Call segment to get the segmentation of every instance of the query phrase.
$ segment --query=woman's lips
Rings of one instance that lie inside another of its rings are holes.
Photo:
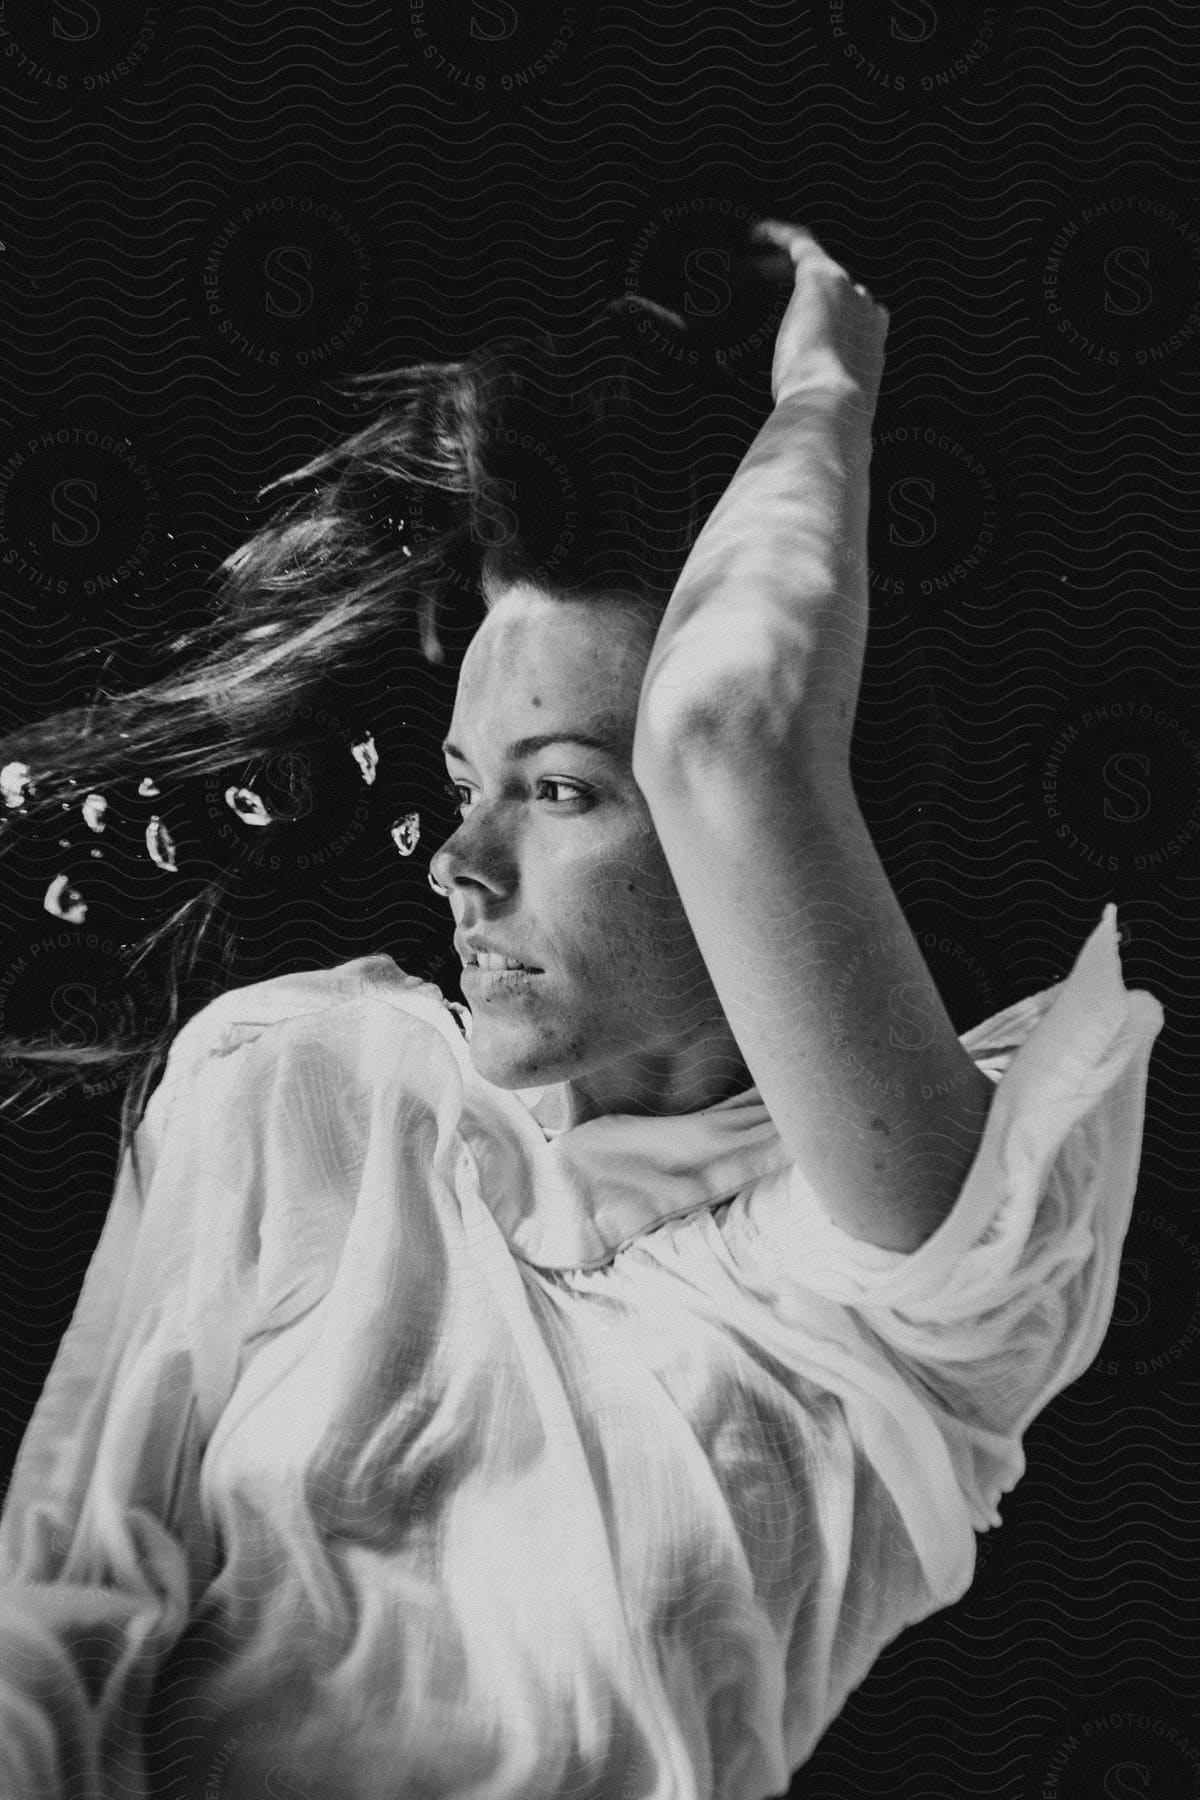
[[[461,980],[464,990],[470,985],[486,996],[517,990],[527,984],[544,971],[520,968],[499,970],[485,970],[473,964],[464,969]]]

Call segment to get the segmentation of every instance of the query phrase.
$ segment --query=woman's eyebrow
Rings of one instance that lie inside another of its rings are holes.
[[[505,755],[511,760],[518,760],[556,743],[569,742],[600,750],[611,756],[617,756],[628,747],[627,735],[615,727],[602,727],[590,733],[577,732],[542,734],[523,737],[508,746]],[[464,762],[468,760],[460,749],[448,739],[442,743],[442,755]]]

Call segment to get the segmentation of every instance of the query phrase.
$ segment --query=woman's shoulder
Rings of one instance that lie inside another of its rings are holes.
[[[168,1058],[173,1072],[194,1071],[196,1065],[213,1056],[221,1056],[279,1029],[346,1005],[382,1003],[434,1026],[456,1048],[468,1035],[469,1015],[461,1004],[446,1000],[436,983],[403,970],[388,953],[374,953],[329,967],[295,971],[227,990],[206,1002],[177,1032]]]

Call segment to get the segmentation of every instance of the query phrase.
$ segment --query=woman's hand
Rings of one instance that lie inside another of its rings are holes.
[[[864,286],[853,283],[845,270],[826,254],[813,235],[802,227],[764,218],[752,226],[751,237],[789,255],[794,268],[793,293],[778,330],[772,363],[772,395],[776,404],[796,394],[855,394],[869,424],[877,402],[889,316],[887,309],[875,302]]]

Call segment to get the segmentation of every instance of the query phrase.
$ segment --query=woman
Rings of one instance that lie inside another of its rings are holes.
[[[307,1795],[311,1800],[758,1799],[780,1794],[886,1643],[969,1587],[975,1543],[1022,1472],[1025,1426],[1095,1355],[1110,1316],[1140,1150],[1146,1071],[1162,1008],[1122,983],[1110,905],[1064,981],[957,1038],[869,840],[849,780],[849,748],[866,631],[866,468],[887,316],[801,229],[765,221],[757,233],[794,260],[793,293],[774,348],[772,411],[674,581],[667,605],[617,556],[577,584],[530,573],[519,535],[483,548],[477,572],[488,609],[460,672],[445,759],[462,817],[431,869],[451,908],[470,1012],[467,1042],[438,990],[379,956],[226,992],[179,1030],[119,1181],[76,1313],[26,1437],[3,1518],[3,1791],[8,1795]],[[317,581],[341,493],[237,558],[241,637],[279,631],[285,577]],[[467,491],[479,417],[465,404],[437,413],[442,492]],[[359,435],[353,469],[388,481],[432,390],[412,390],[401,426]],[[365,616],[384,586],[378,557],[345,577]],[[248,739],[262,719],[250,674],[227,689]],[[890,1028],[898,1001],[921,996],[921,1041]],[[337,612],[326,587],[323,612],[287,620],[293,643]],[[141,748],[150,714],[128,706],[123,727]]]

